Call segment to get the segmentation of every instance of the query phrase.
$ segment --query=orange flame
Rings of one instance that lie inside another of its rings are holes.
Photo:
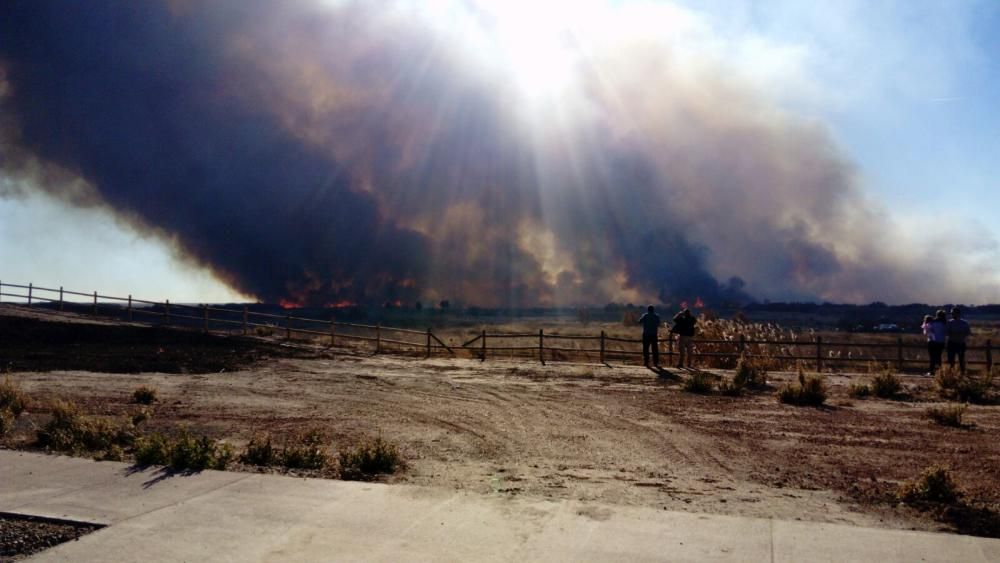
[[[279,304],[282,309],[298,309],[304,307],[301,303],[282,298],[283,299],[279,299]]]
[[[334,308],[338,309],[354,307],[356,305],[354,302],[346,300],[341,300],[341,301],[326,303],[324,306],[327,308]]]
[[[705,304],[704,303],[700,297],[697,297],[695,302],[694,307],[699,308],[704,308]]]
[[[688,308],[688,301],[685,300],[680,303],[680,307],[681,309],[685,309]]]

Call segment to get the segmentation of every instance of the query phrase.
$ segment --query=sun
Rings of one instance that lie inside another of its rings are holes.
[[[601,12],[609,5],[604,1],[566,0],[532,1],[527,0],[475,0],[469,5],[477,14],[481,32],[492,49],[489,54],[509,76],[516,88],[529,99],[550,99],[565,94],[573,85],[585,57],[584,39],[586,28],[592,28],[599,21]]]

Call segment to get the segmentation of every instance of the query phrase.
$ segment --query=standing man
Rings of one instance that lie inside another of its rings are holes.
[[[678,334],[679,338],[679,358],[677,366],[679,368],[684,367],[686,357],[688,367],[691,367],[693,339],[695,332],[695,327],[697,320],[688,308],[684,308],[681,312],[674,316],[673,320],[674,324],[672,331]]]
[[[960,370],[963,375],[966,373],[966,361],[965,357],[966,347],[966,341],[971,332],[971,328],[968,322],[961,318],[961,311],[958,307],[954,307],[951,311],[952,319],[947,322],[947,354],[949,366],[954,367],[955,361],[955,357],[958,356],[960,365]]]
[[[654,366],[659,367],[658,334],[658,329],[661,323],[661,318],[654,312],[654,308],[651,304],[647,309],[647,312],[638,319],[638,324],[643,326],[642,341],[644,366],[649,367],[649,350],[652,346],[652,351]]]

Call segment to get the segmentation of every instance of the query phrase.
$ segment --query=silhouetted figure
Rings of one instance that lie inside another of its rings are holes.
[[[965,357],[966,347],[966,340],[971,334],[971,328],[968,322],[961,318],[961,311],[958,307],[954,307],[951,311],[952,319],[947,322],[947,354],[949,366],[954,367],[956,355],[959,359],[961,374],[966,374],[966,361]]]
[[[935,372],[941,365],[942,352],[944,351],[947,326],[945,312],[942,310],[938,310],[933,318],[929,315],[925,316],[922,328],[923,332],[927,338],[927,342],[929,358],[929,369],[928,376],[933,376]]]
[[[693,340],[697,320],[692,314],[690,309],[686,308],[674,316],[672,332],[678,334],[679,340],[679,357],[677,367],[684,367],[685,359],[687,360],[687,366],[691,368]]]
[[[649,367],[649,351],[652,347],[653,362],[655,367],[659,367],[658,334],[658,330],[661,323],[661,318],[654,312],[654,308],[651,304],[647,309],[647,312],[640,317],[637,322],[643,327],[642,339],[643,353],[643,360],[645,365]]]

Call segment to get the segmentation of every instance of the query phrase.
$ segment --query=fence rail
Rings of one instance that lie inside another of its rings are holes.
[[[538,362],[587,359],[606,364],[613,359],[623,360],[641,355],[641,339],[610,336],[603,329],[599,335],[547,333],[542,328],[536,332],[502,332],[490,333],[483,329],[474,337],[457,346],[448,346],[430,327],[423,331],[398,327],[340,322],[332,318],[322,319],[251,311],[248,306],[233,308],[163,302],[88,292],[0,282],[0,301],[31,307],[43,302],[62,311],[69,310],[148,324],[195,327],[206,333],[219,332],[221,326],[231,335],[234,328],[241,335],[273,336],[282,334],[287,341],[302,335],[323,340],[334,348],[338,341],[372,343],[375,353],[423,350],[426,357],[443,351],[457,358],[460,354],[485,361],[490,357],[537,358]],[[739,356],[783,362],[803,362],[821,370],[825,367],[875,362],[893,365],[900,370],[928,364],[922,353],[927,344],[898,337],[895,342],[847,342],[825,341],[820,335],[810,340],[750,340],[741,335],[738,339],[694,339],[694,358],[735,361]],[[989,339],[982,346],[968,346],[969,365],[982,365],[992,370],[994,349]],[[669,335],[657,345],[670,364],[678,356],[674,334]],[[553,341],[580,343],[581,347],[553,346]],[[420,336],[420,341],[404,340],[405,335]],[[404,337],[386,338],[384,332]],[[87,301],[71,300],[70,297],[84,297]],[[810,353],[800,353],[804,347]],[[913,350],[921,350],[915,357]]]

